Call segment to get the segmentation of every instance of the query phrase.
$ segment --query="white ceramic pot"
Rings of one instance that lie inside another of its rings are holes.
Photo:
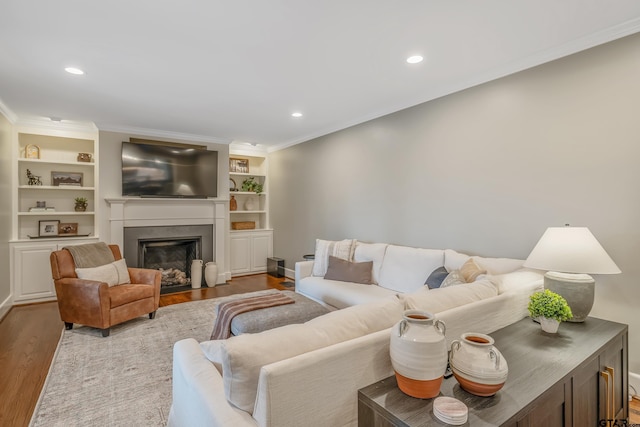
[[[544,332],[551,333],[557,333],[560,323],[558,320],[544,317],[539,317],[538,319],[540,323],[541,327]]]
[[[494,339],[486,334],[469,332],[462,335],[460,340],[451,341],[450,365],[456,379],[462,388],[475,395],[482,396],[492,396],[503,387],[508,375],[508,364],[498,349],[494,347]]]
[[[203,261],[199,259],[193,259],[191,265],[191,288],[200,288],[202,281],[202,275]]]
[[[250,211],[254,210],[254,202],[252,197],[248,197],[246,201],[245,200],[244,208],[245,210]]]
[[[205,265],[205,281],[208,287],[215,287],[217,280],[218,274],[218,270],[217,266],[215,262],[207,262]]]
[[[403,315],[403,319],[394,326],[391,331],[390,348],[390,356],[400,390],[413,397],[422,398],[431,398],[438,395],[447,364],[447,350],[445,338],[445,324],[430,313],[420,310],[406,310]]]

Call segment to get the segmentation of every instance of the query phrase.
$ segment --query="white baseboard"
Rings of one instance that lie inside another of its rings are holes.
[[[640,374],[632,373],[634,372],[629,372],[629,384],[634,388],[631,388],[629,392],[631,396],[634,392],[636,396],[640,396]],[[635,393],[634,391],[635,388]]]
[[[289,268],[284,268],[284,274],[286,278],[294,280],[295,278],[295,271]]]
[[[11,294],[1,303],[0,304],[0,321],[2,320],[12,307],[12,294]]]

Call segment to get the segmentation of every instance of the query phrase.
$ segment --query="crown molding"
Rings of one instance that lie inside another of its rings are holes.
[[[18,119],[17,115],[0,99],[0,114],[2,114],[11,124],[15,124]]]
[[[130,134],[149,137],[164,138],[174,140],[183,140],[204,143],[211,143],[229,145],[233,140],[210,136],[194,134],[176,132],[153,129],[133,127],[102,124],[97,123],[97,126],[100,131],[106,131]]]
[[[309,135],[284,142],[281,144],[273,145],[268,148],[269,153],[277,151],[354,126],[436,99],[522,71],[587,50],[594,47],[640,32],[640,17],[639,17],[595,33],[590,34],[547,50],[536,53],[493,69],[463,83],[439,88],[411,105],[393,105],[375,113],[352,120],[339,126],[324,129]]]

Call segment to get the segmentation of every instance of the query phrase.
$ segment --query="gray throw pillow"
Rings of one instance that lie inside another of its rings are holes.
[[[442,266],[432,272],[426,280],[425,284],[431,289],[439,288],[446,277],[449,273],[444,266]]]
[[[372,271],[373,261],[361,262],[357,263],[344,260],[333,256],[329,256],[327,271],[324,277],[324,279],[341,281],[364,284],[373,284]]]

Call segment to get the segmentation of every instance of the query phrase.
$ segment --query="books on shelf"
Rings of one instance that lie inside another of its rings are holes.
[[[29,212],[55,212],[55,207],[30,207],[29,210]]]

